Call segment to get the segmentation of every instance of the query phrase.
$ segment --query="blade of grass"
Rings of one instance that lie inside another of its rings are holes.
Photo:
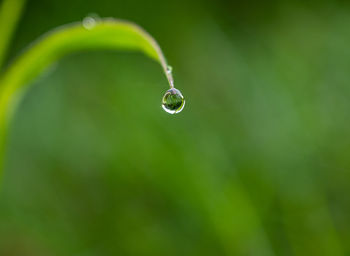
[[[37,77],[43,70],[61,58],[71,53],[84,50],[103,49],[128,50],[134,50],[144,52],[146,55],[160,63],[169,82],[170,87],[173,88],[173,79],[170,71],[168,73],[168,67],[164,56],[157,42],[144,30],[134,23],[109,18],[97,21],[94,21],[88,26],[81,23],[76,23],[64,26],[56,29],[43,36],[18,58],[0,78],[0,171],[3,167],[3,158],[4,160],[6,130],[20,100],[31,81]]]
[[[10,43],[19,20],[24,6],[26,2],[25,0],[3,0],[0,7],[0,22],[1,26],[0,27],[0,71],[5,60],[8,47]]]

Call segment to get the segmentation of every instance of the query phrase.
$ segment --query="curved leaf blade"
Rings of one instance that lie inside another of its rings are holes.
[[[140,51],[160,63],[169,82],[170,88],[173,88],[173,80],[171,72],[168,72],[168,67],[164,56],[159,46],[152,36],[136,24],[130,22],[108,18],[97,21],[92,28],[85,28],[82,23],[76,23],[60,27],[44,35],[31,45],[9,68],[0,78],[0,168],[2,167],[1,158],[3,157],[6,132],[7,127],[10,120],[22,95],[32,80],[36,78],[43,70],[61,58],[71,53],[84,50],[103,49],[129,50]]]

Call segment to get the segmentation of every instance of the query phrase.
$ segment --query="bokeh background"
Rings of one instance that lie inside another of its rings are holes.
[[[127,256],[244,255],[350,255],[350,1],[314,1],[270,0],[266,1],[184,0],[168,1],[144,0],[29,0],[9,49],[8,64],[41,34],[57,26],[82,19],[91,12],[100,16],[128,19],[140,24],[156,38],[173,68],[176,87],[181,90],[187,101],[184,111],[176,116],[165,113],[160,107],[161,97],[169,86],[159,65],[140,53],[105,51],[76,53],[58,62],[37,79],[24,99],[12,124],[7,147],[6,166],[0,193],[0,256],[72,255],[76,256],[119,255]]]

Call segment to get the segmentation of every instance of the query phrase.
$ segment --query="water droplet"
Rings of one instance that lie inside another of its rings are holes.
[[[167,73],[170,74],[171,74],[173,69],[172,66],[167,66]]]
[[[96,23],[97,23],[95,18],[92,16],[88,16],[84,18],[82,24],[85,29],[89,30],[93,29],[96,25]]]
[[[174,88],[172,88],[167,91],[163,97],[162,102],[162,108],[167,112],[171,114],[175,114],[181,112],[184,107],[185,103],[184,97],[183,96],[180,91]]]

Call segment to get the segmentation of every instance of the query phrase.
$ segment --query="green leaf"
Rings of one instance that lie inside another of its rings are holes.
[[[0,71],[4,61],[6,57],[6,51],[11,41],[13,35],[16,28],[25,4],[27,0],[3,0],[0,7],[0,64]]]
[[[117,20],[109,18],[107,19],[95,20],[88,17],[86,22],[72,24],[57,28],[38,39],[31,47],[18,58],[0,78],[0,169],[3,164],[4,146],[7,127],[19,101],[32,80],[36,78],[39,74],[49,66],[63,57],[71,53],[84,50],[103,49],[130,50],[143,51],[146,55],[160,63],[169,82],[171,88],[173,88],[173,79],[171,73],[167,71],[168,67],[166,61],[160,48],[156,41],[144,30],[136,24],[126,21]]]

